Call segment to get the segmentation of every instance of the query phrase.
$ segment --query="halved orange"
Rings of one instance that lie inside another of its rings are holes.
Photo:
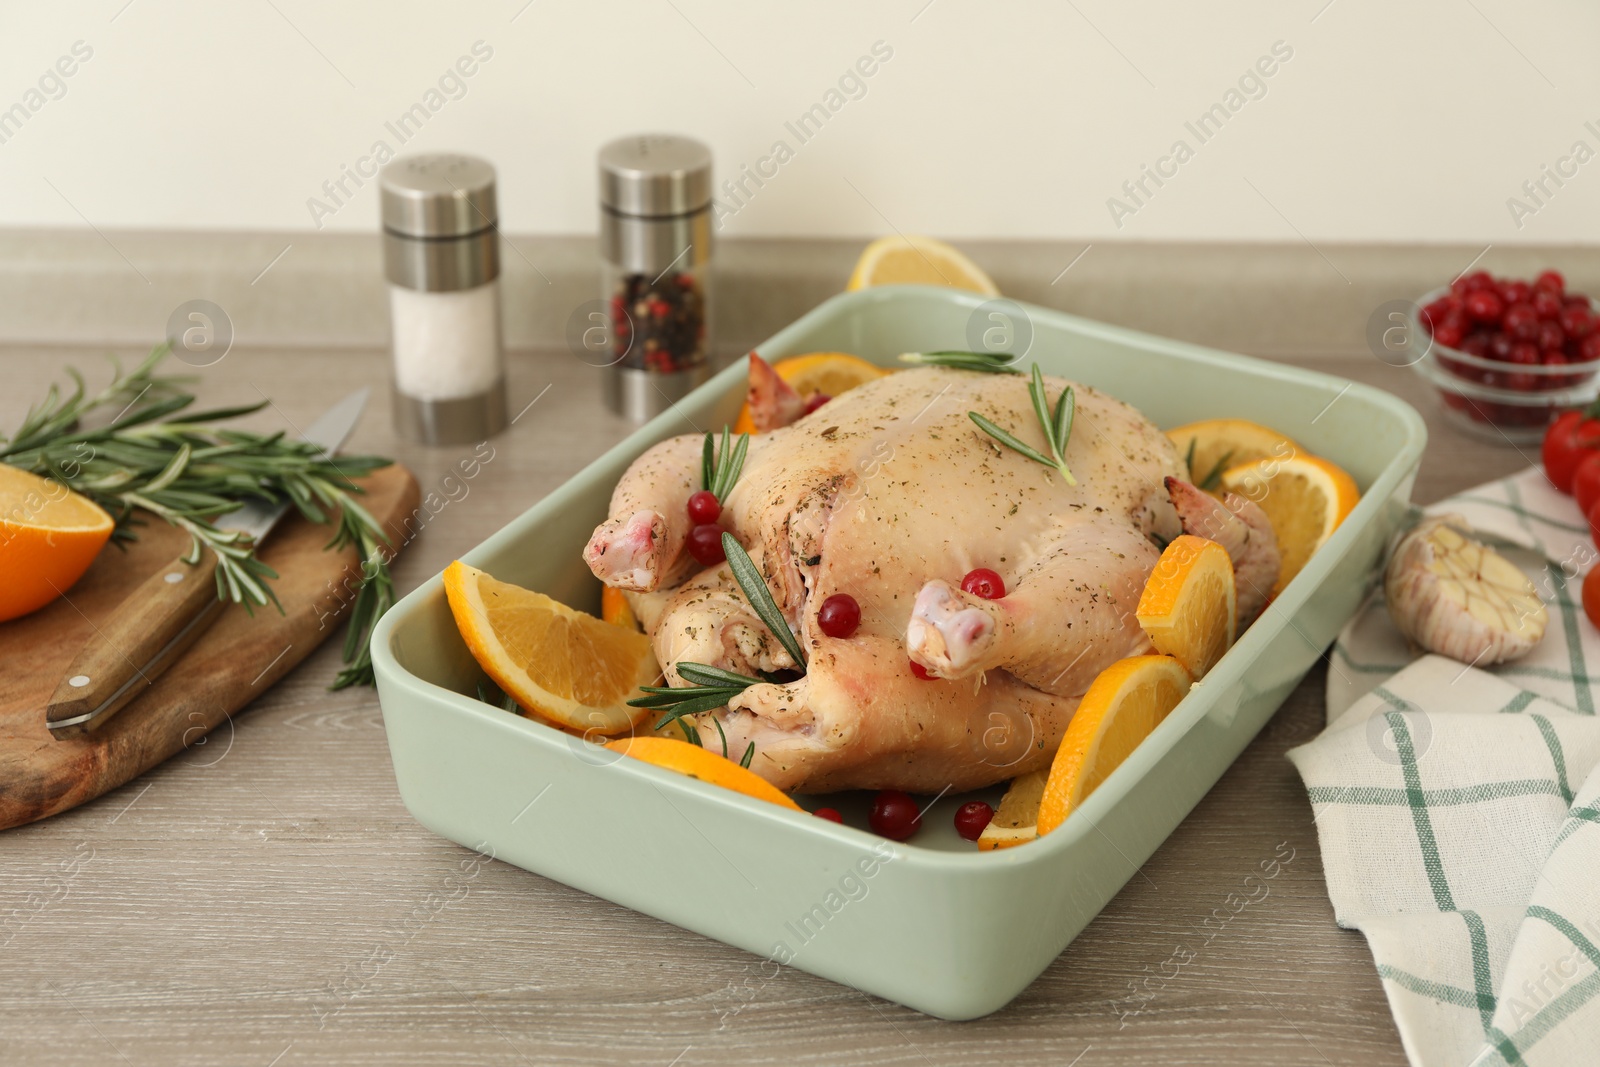
[[[1134,750],[1179,703],[1192,685],[1188,674],[1175,659],[1160,654],[1125,658],[1102,671],[1087,691],[1073,717],[1052,764],[1039,809],[1036,831],[1043,836],[1058,827]]]
[[[1012,847],[1035,840],[1038,835],[1036,826],[1040,805],[1048,778],[1048,768],[1018,776],[1012,781],[993,817],[976,842],[980,851]]]
[[[497,580],[457,559],[444,572],[444,587],[455,622],[468,648],[487,674],[523,708],[557,724],[587,733],[614,734],[627,731],[651,712],[625,705],[628,699],[642,695],[638,687],[654,683],[661,675],[647,635],[612,624],[566,606],[545,595]]]
[[[1202,678],[1230,647],[1235,639],[1237,618],[1235,582],[1231,558],[1218,542],[1188,534],[1178,536],[1165,548],[1145,587],[1136,610],[1137,619],[1158,652],[1174,657],[1195,680]]]
[[[1319,457],[1297,456],[1285,459],[1269,458],[1229,469],[1222,477],[1223,488],[1254,500],[1266,514],[1276,536],[1282,558],[1279,577],[1271,595],[1277,596],[1354,508],[1361,495],[1352,477],[1333,463]]]
[[[1214,418],[1187,424],[1166,432],[1190,467],[1189,481],[1210,492],[1220,491],[1222,474],[1228,469],[1268,458],[1284,459],[1305,454],[1305,450],[1284,434],[1261,424],[1241,418]]]
[[[990,277],[966,256],[945,242],[927,236],[905,236],[897,234],[876,239],[862,251],[847,286],[848,291],[893,284],[916,284],[937,285],[969,290],[991,296],[999,296],[999,291]]]
[[[606,747],[629,756],[684,775],[797,811],[802,810],[797,803],[760,776],[727,758],[687,742],[670,738],[647,736],[633,736],[609,742]]]
[[[59,482],[0,462],[0,622],[25,615],[57,599],[83,575],[111,535],[115,522],[101,507]]]
[[[773,365],[774,371],[804,399],[819,394],[835,397],[866,382],[882,377],[892,372],[851,354],[839,352],[815,352],[781,359]],[[755,428],[747,406],[743,406],[732,430],[733,435],[758,432]]]

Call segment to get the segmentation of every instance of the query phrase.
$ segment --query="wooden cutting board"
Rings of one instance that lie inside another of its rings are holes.
[[[285,611],[256,607],[253,616],[237,605],[229,605],[199,641],[143,694],[93,734],[57,741],[45,727],[44,708],[70,662],[100,620],[110,614],[128,592],[187,548],[188,536],[151,515],[125,552],[110,544],[65,597],[26,617],[0,624],[0,828],[14,827],[76,807],[126,782],[195,743],[277,681],[336,631],[352,600],[343,582],[360,574],[356,549],[324,551],[333,527],[312,524],[291,511],[265,542],[259,557],[280,574],[273,586]],[[419,504],[419,487],[411,472],[396,463],[358,481],[368,490],[362,504],[389,531],[392,545],[404,544],[403,522]]]

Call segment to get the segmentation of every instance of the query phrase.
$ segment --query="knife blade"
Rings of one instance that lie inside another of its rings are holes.
[[[75,736],[97,729],[141,694],[194,643],[228,602],[217,597],[215,581],[216,557],[207,550],[198,564],[188,564],[180,557],[155,572],[119,604],[74,657],[45,710],[46,726],[57,739]],[[371,392],[367,387],[348,394],[322,414],[302,433],[302,439],[320,446],[326,455],[335,453],[357,425]],[[214,521],[219,528],[243,531],[259,545],[290,507],[290,503],[251,499]]]

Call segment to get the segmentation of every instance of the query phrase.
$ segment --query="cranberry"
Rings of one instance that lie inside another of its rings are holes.
[[[1541,362],[1539,350],[1536,345],[1530,342],[1519,342],[1513,346],[1510,362],[1522,365],[1537,365]]]
[[[830,807],[823,807],[814,810],[812,814],[817,817],[833,822],[843,824],[843,819],[841,813],[835,809]]]
[[[1477,271],[1463,279],[1464,293],[1477,291],[1495,290],[1496,284],[1492,276],[1486,271]]]
[[[1565,342],[1565,332],[1557,321],[1542,321],[1539,325],[1539,333],[1537,341],[1541,349],[1552,350],[1560,350]]]
[[[687,546],[689,553],[697,562],[708,567],[722,563],[726,558],[722,540],[722,529],[714,523],[703,523],[693,527],[688,537]]]
[[[687,510],[690,521],[698,525],[714,523],[721,514],[721,506],[715,494],[708,490],[700,490],[690,496],[687,503]]]
[[[1559,295],[1546,289],[1537,289],[1534,294],[1531,303],[1540,319],[1552,320],[1557,318],[1564,306],[1563,301]]]
[[[1588,336],[1594,331],[1595,322],[1592,310],[1588,306],[1568,304],[1561,311],[1558,321],[1568,337],[1580,339]]]
[[[1458,326],[1447,322],[1437,327],[1433,334],[1435,340],[1440,344],[1449,348],[1457,348],[1463,341],[1463,330]]]
[[[935,680],[935,676],[931,674],[928,670],[912,659],[909,663],[910,669],[914,676],[923,681]]]
[[[1550,292],[1559,297],[1564,294],[1565,286],[1565,279],[1560,272],[1553,270],[1545,270],[1535,279],[1534,286],[1535,290],[1542,290]]]
[[[1503,299],[1509,304],[1526,301],[1532,293],[1532,287],[1528,282],[1520,280],[1506,280],[1499,284],[1499,291]]]
[[[957,810],[954,816],[955,827],[960,836],[969,841],[976,841],[993,818],[994,810],[989,804],[979,801],[973,801],[964,804]]]
[[[964,592],[985,599],[994,600],[1006,597],[1006,588],[1002,577],[992,569],[984,568],[976,568],[965,575],[959,585]]]
[[[1479,358],[1489,358],[1489,349],[1492,335],[1485,331],[1480,330],[1474,332],[1463,340],[1460,347],[1461,351]]]
[[[1517,340],[1532,341],[1537,335],[1539,315],[1531,303],[1519,302],[1508,306],[1502,318],[1501,325],[1505,332]]]
[[[1579,353],[1578,357],[1580,361],[1587,362],[1600,360],[1600,333],[1593,333],[1584,339],[1579,347]]]
[[[856,631],[860,623],[861,613],[858,603],[850,594],[837,593],[827,597],[821,604],[817,617],[818,627],[826,636],[834,638],[848,638]]]
[[[874,832],[897,841],[906,841],[920,829],[920,812],[913,798],[900,790],[881,790],[875,795],[869,823]]]
[[[1499,322],[1506,305],[1497,292],[1491,289],[1480,289],[1468,294],[1464,302],[1465,310],[1473,319],[1484,322]]]
[[[805,403],[803,414],[808,415],[812,413],[830,401],[833,398],[827,394],[821,393],[815,393]]]
[[[1489,347],[1489,357],[1501,361],[1510,361],[1515,342],[1513,338],[1504,333],[1496,333],[1491,335]]]

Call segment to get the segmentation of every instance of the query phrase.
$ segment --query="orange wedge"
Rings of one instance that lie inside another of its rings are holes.
[[[1022,775],[1013,780],[993,817],[978,839],[977,844],[980,850],[992,850],[1017,846],[1036,839],[1038,812],[1048,778],[1048,770],[1041,770]]]
[[[651,712],[626,706],[626,700],[640,695],[639,686],[653,684],[661,675],[648,636],[577,611],[542,594],[500,581],[457,560],[443,572],[446,595],[457,626],[469,650],[488,675],[524,709],[557,724],[587,733],[612,734],[625,732]]]
[[[1351,476],[1328,460],[1310,456],[1297,456],[1284,459],[1270,458],[1231,468],[1222,475],[1222,487],[1257,502],[1266,514],[1276,536],[1282,557],[1280,574],[1272,595],[1276,597],[1354,508],[1361,495]]]
[[[885,376],[891,372],[856,356],[840,352],[816,352],[783,359],[772,365],[777,374],[804,399],[819,394],[835,397],[866,382]],[[747,406],[742,408],[732,431],[733,435],[756,432]]]
[[[1191,686],[1189,675],[1174,658],[1158,655],[1124,658],[1101,672],[1082,699],[1054,759],[1039,807],[1036,831],[1042,836],[1054,830],[1119,766],[1183,698]]]
[[[0,622],[27,614],[58,598],[85,573],[115,528],[113,519],[95,503],[58,482],[0,462]]]
[[[670,738],[647,736],[634,736],[609,742],[606,747],[642,761],[749,796],[798,811],[803,810],[792,799],[755,773],[722,756],[687,742]]]
[[[1212,493],[1220,490],[1222,474],[1228,469],[1268,458],[1286,459],[1306,452],[1290,438],[1264,425],[1240,418],[1215,418],[1192,423],[1167,431],[1167,435],[1190,467],[1189,481],[1193,484]]]
[[[898,284],[921,284],[945,286],[972,291],[991,296],[999,296],[999,291],[988,275],[964,255],[947,243],[926,236],[902,236],[898,234],[877,239],[864,248],[847,285],[847,290],[854,291],[875,286]]]
[[[1179,535],[1164,550],[1145,587],[1136,610],[1137,619],[1158,652],[1175,658],[1195,680],[1201,679],[1231,646],[1236,636],[1237,611],[1233,566],[1227,553],[1218,542],[1191,535]]]
[[[620,589],[608,586],[602,588],[601,605],[601,619],[610,624],[634,630],[642,630],[642,626],[633,611],[625,595]]]

